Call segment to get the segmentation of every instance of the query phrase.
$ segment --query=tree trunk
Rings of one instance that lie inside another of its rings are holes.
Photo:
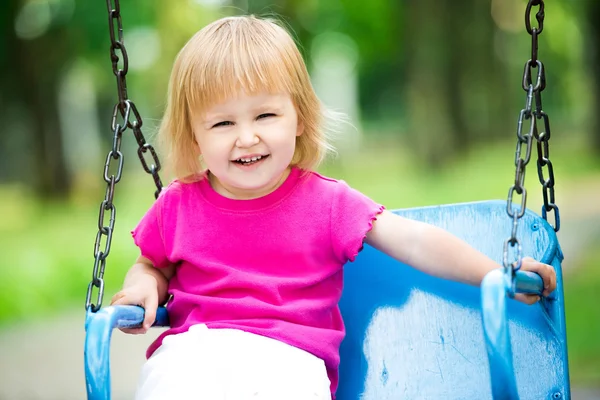
[[[58,113],[57,88],[62,68],[68,59],[66,31],[63,27],[53,27],[44,35],[34,39],[27,40],[17,37],[14,27],[14,21],[21,1],[8,1],[4,16],[11,23],[3,24],[5,45],[10,57],[2,67],[2,81],[3,91],[10,94],[9,100],[29,119],[29,132],[9,132],[10,136],[28,134],[32,137],[29,139],[31,156],[22,158],[23,162],[33,164],[17,166],[33,172],[24,177],[40,197],[65,197],[68,193],[71,182],[63,154],[62,137],[60,129]]]
[[[600,43],[600,27],[597,25],[600,20],[600,2],[597,0],[588,0],[587,5],[587,10],[586,15],[588,20],[586,38],[587,38],[586,49],[586,64],[591,67],[588,75],[592,80],[591,90],[593,91],[594,106],[597,108],[600,103],[600,51],[597,44]],[[593,119],[591,126],[591,136],[594,153],[600,155],[600,119],[597,113],[593,113],[592,117]]]
[[[451,99],[453,106],[453,115],[456,120],[457,130],[462,129],[466,131],[459,136],[463,141],[465,149],[478,142],[489,141],[499,137],[506,138],[513,134],[511,128],[519,110],[511,108],[510,94],[516,92],[512,88],[520,89],[519,82],[507,82],[507,71],[505,65],[496,56],[494,46],[495,26],[491,16],[489,2],[477,0],[461,1],[462,7],[457,7],[456,1],[448,0],[447,9],[453,12],[448,19],[451,27],[448,31],[448,36],[456,36],[456,50],[453,54],[454,63],[451,68],[457,72],[452,84],[454,87],[453,92],[462,93],[461,98]]]
[[[410,145],[425,162],[434,168],[439,168],[454,155],[458,145],[456,121],[453,117],[453,110],[449,100],[456,96],[449,82],[456,80],[456,68],[450,68],[450,61],[455,41],[449,40],[444,21],[447,17],[445,3],[435,0],[414,0],[406,3],[406,33],[404,33],[407,65],[406,88]]]

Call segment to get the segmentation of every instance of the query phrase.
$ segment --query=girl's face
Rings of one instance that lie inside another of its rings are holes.
[[[211,183],[217,192],[229,198],[246,199],[261,197],[271,192],[281,185],[289,173],[289,167],[295,151],[296,137],[302,135],[303,127],[298,120],[298,116],[290,95],[262,93],[251,95],[241,92],[238,96],[211,107],[203,114],[193,116],[192,123],[196,142],[203,160],[211,174]]]

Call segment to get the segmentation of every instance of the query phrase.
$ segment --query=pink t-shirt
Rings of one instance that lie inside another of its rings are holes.
[[[187,185],[176,180],[165,189],[133,232],[134,239],[142,254],[158,268],[176,264],[176,273],[169,283],[169,293],[173,296],[167,305],[171,328],[164,332],[148,349],[148,357],[158,348],[165,336],[186,331],[191,325],[203,323],[210,328],[233,328],[276,339],[309,352],[322,359],[327,367],[333,394],[337,388],[340,344],[346,333],[338,305],[343,287],[343,264],[354,259],[362,247],[365,236],[383,207],[341,181],[293,168],[289,176],[279,188],[264,197],[250,200],[236,200],[224,197],[213,190],[207,178]]]

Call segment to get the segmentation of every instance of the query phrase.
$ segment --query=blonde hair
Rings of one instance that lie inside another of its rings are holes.
[[[325,126],[325,112],[311,84],[305,63],[294,41],[288,32],[272,20],[262,19],[252,16],[239,16],[220,19],[204,27],[190,39],[177,56],[170,77],[166,109],[159,131],[159,137],[166,152],[167,159],[166,166],[177,179],[192,180],[204,171],[194,143],[194,136],[191,123],[192,114],[206,109],[212,105],[234,96],[241,90],[251,94],[263,91],[289,94],[297,110],[299,122],[303,124],[304,131],[296,140],[296,150],[290,164],[308,170],[316,168],[331,147],[328,142]]]

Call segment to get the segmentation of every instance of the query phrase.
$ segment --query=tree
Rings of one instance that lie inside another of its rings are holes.
[[[20,11],[22,2],[18,0],[9,0],[5,5],[5,10],[2,14],[2,22],[4,42],[2,52],[5,58],[2,63],[2,92],[11,95],[4,98],[4,102],[10,102],[11,107],[3,107],[1,118],[10,126],[18,126],[23,130],[18,132],[5,132],[4,135],[25,135],[26,151],[30,154],[18,157],[11,155],[14,178],[24,178],[40,196],[65,196],[70,186],[71,178],[68,174],[64,161],[57,107],[56,92],[62,65],[68,57],[67,33],[64,26],[52,25],[44,35],[30,39],[24,39],[18,36],[15,26],[15,19]],[[24,124],[14,124],[15,115],[24,119]],[[28,160],[32,165],[30,169],[27,165]],[[23,173],[19,176],[20,171],[29,171]]]
[[[23,2],[19,0],[8,0],[0,17],[3,41],[0,48],[2,56],[0,84],[2,89],[4,106],[0,111],[0,118],[9,129],[4,130],[0,139],[3,166],[1,178],[9,180],[23,180],[41,198],[66,197],[71,189],[74,171],[68,170],[65,156],[65,144],[59,118],[58,100],[59,86],[68,68],[79,58],[84,58],[101,70],[94,76],[104,126],[110,126],[110,115],[116,99],[116,86],[109,56],[108,14],[105,2],[78,1],[74,2]],[[158,1],[139,1],[123,2],[121,9],[125,31],[137,25],[149,24],[159,10]],[[47,18],[47,25],[37,32],[27,32],[27,24],[34,27],[41,17]],[[108,146],[113,142],[109,129],[104,141]]]
[[[490,14],[489,3],[476,0],[466,0],[459,2],[448,0],[423,0],[406,2],[405,42],[407,70],[406,89],[410,136],[416,149],[430,166],[438,167],[471,147],[474,143],[504,135],[513,123],[509,123],[508,112],[511,108],[510,96],[506,88],[505,67],[495,54],[493,43],[495,27]]]
[[[586,62],[590,67],[591,72],[589,75],[592,79],[592,84],[591,88],[594,95],[594,100],[597,105],[600,100],[600,52],[598,49],[598,43],[600,43],[600,27],[597,25],[600,20],[600,2],[596,0],[588,0],[586,6],[587,9],[585,13],[587,18],[586,53],[588,58]],[[593,113],[593,118],[591,134],[593,146],[595,153],[600,155],[600,119],[597,113]]]

